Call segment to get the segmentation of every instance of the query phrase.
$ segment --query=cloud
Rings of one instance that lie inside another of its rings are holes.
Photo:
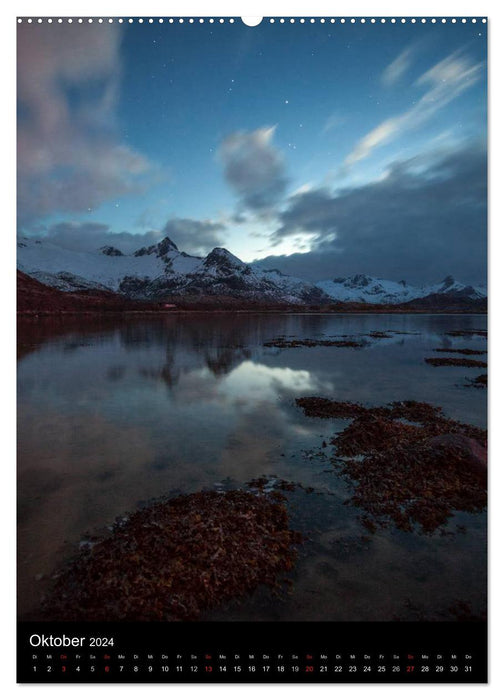
[[[389,87],[397,83],[410,67],[412,55],[413,52],[411,47],[402,51],[385,69],[381,77],[381,81],[385,86]]]
[[[265,262],[268,266],[277,267],[284,272],[316,280],[348,275],[361,272],[395,280],[404,279],[416,283],[437,281],[450,273],[464,281],[476,283],[483,280],[486,274],[486,150],[481,144],[466,144],[465,148],[450,152],[440,151],[392,164],[386,176],[379,181],[337,192],[321,188],[291,197],[286,208],[279,216],[281,224],[271,237],[274,244],[301,234],[313,236],[310,253],[290,256],[270,256]]]
[[[117,24],[80,26],[76,24],[62,26],[45,23],[38,25],[24,23],[18,27],[18,209],[20,222],[26,222],[56,211],[76,212],[95,207],[107,199],[142,190],[153,167],[143,155],[118,141],[115,115],[121,74],[120,47],[120,30]]]
[[[347,157],[344,162],[344,166],[349,167],[370,156],[375,149],[397,138],[405,132],[419,127],[432,118],[442,109],[477,82],[481,78],[483,63],[472,63],[469,58],[463,56],[460,51],[456,51],[424,73],[414,84],[427,90],[420,99],[408,110],[381,123],[362,138]]]
[[[222,223],[209,220],[198,220],[186,218],[172,218],[166,224],[163,229],[163,235],[168,236],[174,241],[180,250],[196,255],[205,255],[212,249],[221,245],[224,241],[222,232],[226,230],[226,226]]]
[[[62,221],[48,227],[40,226],[33,227],[33,231],[26,230],[27,235],[34,234],[67,249],[77,251],[94,251],[106,245],[115,247],[127,254],[133,252],[142,247],[157,243],[164,236],[162,231],[154,230],[136,234],[125,231],[119,232],[113,232],[107,224],[96,222],[84,222]]]
[[[283,158],[272,142],[276,127],[267,127],[248,132],[234,132],[224,139],[219,150],[219,155],[224,168],[224,173],[226,180],[238,196],[242,207],[259,214],[267,214],[271,209],[284,195],[287,183]]]
[[[326,120],[323,127],[322,132],[324,134],[343,125],[346,120],[339,112],[333,112]]]
[[[395,117],[396,118],[387,119],[371,131],[358,142],[354,149],[346,158],[344,162],[344,166],[352,166],[357,162],[368,157],[374,149],[382,145],[391,140],[394,135],[399,131],[401,118]]]
[[[224,241],[220,235],[226,228],[223,223],[202,220],[171,218],[161,230],[150,230],[145,233],[132,233],[127,231],[113,232],[107,224],[96,222],[84,222],[62,221],[48,227],[42,226],[35,226],[24,232],[28,235],[36,235],[67,249],[77,251],[95,251],[104,246],[113,246],[127,255],[143,247],[158,243],[165,235],[170,237],[181,251],[197,255],[204,255]]]

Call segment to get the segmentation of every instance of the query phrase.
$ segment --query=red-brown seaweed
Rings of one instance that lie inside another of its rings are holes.
[[[467,355],[480,355],[487,354],[487,350],[478,350],[466,348],[434,348],[433,351],[437,352],[462,354]]]
[[[434,358],[425,358],[425,362],[435,367],[444,366],[470,367],[485,368],[487,367],[487,363],[482,361],[463,358],[451,358],[438,357]]]
[[[54,586],[44,604],[45,615],[52,620],[194,620],[205,610],[216,606],[229,599],[246,595],[262,584],[280,590],[279,576],[293,568],[297,555],[295,545],[301,541],[300,535],[289,529],[287,507],[274,495],[257,494],[237,490],[225,492],[200,492],[175,498],[144,508],[117,522],[111,535],[80,554],[63,571],[56,573]]]
[[[488,384],[488,375],[486,374],[481,374],[474,378],[469,380],[469,383],[464,386],[467,386],[479,388],[486,388]]]
[[[366,512],[367,518],[362,522],[371,521],[371,532],[377,527],[392,523],[399,529],[408,531],[413,530],[415,524],[419,524],[423,532],[431,533],[446,523],[455,510],[478,512],[486,507],[486,475],[482,469],[475,469],[476,461],[472,455],[470,441],[465,445],[456,443],[436,446],[426,441],[408,442],[402,439],[397,446],[368,454],[364,459],[347,461],[342,470],[354,483],[354,494],[350,500],[351,504],[361,508]]]
[[[471,329],[467,330],[455,330],[446,332],[445,335],[453,337],[464,337],[466,338],[474,336],[481,337],[487,337],[487,331],[480,329]]]
[[[345,456],[355,456],[374,451],[381,451],[389,449],[402,442],[410,442],[420,437],[422,433],[422,428],[412,425],[405,424],[395,420],[386,419],[372,414],[368,414],[355,419],[349,426],[333,439],[333,444],[337,445],[339,454]]]
[[[362,340],[336,340],[314,339],[303,339],[287,340],[283,338],[278,338],[264,343],[264,347],[290,348],[307,347],[337,347],[360,348],[364,347],[367,344]]]
[[[354,492],[348,503],[366,511],[360,520],[371,533],[392,523],[401,530],[413,530],[417,523],[424,533],[431,533],[446,523],[455,510],[478,512],[485,508],[487,475],[486,458],[487,435],[484,429],[447,418],[440,408],[427,403],[412,401],[395,402],[382,406],[367,408],[359,404],[331,401],[317,396],[296,399],[307,415],[325,418],[353,418],[352,422],[332,440],[339,458],[333,463],[352,485]]]
[[[296,399],[296,404],[302,408],[306,416],[322,418],[353,418],[367,412],[367,409],[359,403],[349,402],[339,402],[320,397],[304,397]]]

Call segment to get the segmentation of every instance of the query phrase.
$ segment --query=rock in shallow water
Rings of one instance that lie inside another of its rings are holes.
[[[460,434],[452,433],[448,433],[433,437],[426,443],[436,452],[457,452],[461,457],[466,467],[472,468],[478,474],[486,477],[487,471],[487,452],[485,448],[474,439]]]
[[[288,514],[281,495],[254,494],[237,490],[225,492],[200,492],[178,497],[136,511],[127,519],[118,520],[112,534],[79,555],[57,574],[55,584],[44,605],[45,616],[52,620],[106,621],[125,620],[195,620],[203,610],[217,606],[227,600],[250,593],[261,583],[278,589],[280,577],[294,566],[297,555],[295,544],[301,542],[301,536],[288,528]]]

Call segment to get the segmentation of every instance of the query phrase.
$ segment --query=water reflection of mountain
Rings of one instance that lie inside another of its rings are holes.
[[[87,320],[82,318],[27,320],[23,319],[18,324],[18,360],[50,343],[66,353],[73,352],[89,343],[94,346],[116,344],[127,351],[138,352],[144,350],[154,352],[159,360],[159,349],[163,349],[163,364],[157,367],[147,366],[139,371],[146,377],[158,378],[171,387],[178,381],[181,372],[197,367],[206,366],[216,377],[225,375],[242,362],[261,354],[264,340],[281,332],[286,333],[294,331],[293,319],[288,316],[272,316],[229,314],[191,315],[144,319],[99,319]],[[124,373],[124,366],[108,368],[107,377],[110,381],[117,381]],[[320,332],[324,325],[324,319],[320,318],[310,324],[312,332]]]
[[[143,346],[164,345],[171,340],[174,344],[178,341],[195,348],[214,344],[229,347],[257,342],[272,333],[278,333],[279,327],[288,330],[290,325],[288,316],[280,316],[228,314],[188,314],[170,316],[141,318],[125,317],[104,317],[89,319],[82,317],[26,319],[21,317],[18,321],[18,345],[29,352],[49,341],[61,340],[70,343],[78,337],[80,343],[82,338],[88,336],[93,339],[93,344],[101,336],[117,335],[124,346],[137,348]]]
[[[388,346],[398,346],[417,341],[420,335],[423,342],[448,349],[459,346],[460,340],[445,335],[446,318],[442,316],[381,315],[377,317],[372,314],[341,315],[293,314],[233,314],[196,313],[190,314],[144,318],[125,317],[21,319],[18,323],[18,360],[49,345],[69,355],[86,346],[109,348],[117,347],[119,359],[120,350],[145,358],[144,366],[135,369],[145,378],[158,379],[171,388],[179,381],[181,375],[196,368],[207,367],[215,377],[225,376],[243,362],[282,354],[284,349],[271,347],[265,348],[264,343],[274,338],[320,338],[351,337],[365,340],[365,349]],[[109,360],[102,359],[107,366],[106,379],[113,382],[121,379],[127,370],[123,355],[120,364],[111,365]],[[474,317],[461,316],[456,320],[459,329],[474,327]],[[379,327],[385,332],[382,337],[369,336]],[[334,349],[335,357],[342,350]]]
[[[337,424],[305,417],[293,399],[300,396],[318,396],[373,405],[408,399],[438,404],[454,419],[484,427],[486,400],[484,393],[460,388],[468,371],[462,368],[433,369],[423,361],[427,351],[439,346],[443,338],[459,347],[484,347],[484,338],[447,335],[459,329],[484,327],[485,320],[478,317],[358,316],[190,314],[160,319],[79,319],[28,321],[19,324],[18,433],[20,597],[26,610],[37,606],[43,588],[56,564],[69,555],[68,542],[78,542],[82,534],[112,523],[115,517],[138,507],[138,503],[174,491],[186,493],[209,488],[229,478],[241,484],[267,474],[317,487],[325,483],[324,466],[304,455],[324,440],[329,446]],[[274,338],[325,338],[369,333],[396,329],[392,338],[377,339],[362,349],[326,347],[268,348],[263,344]],[[395,565],[404,566],[403,548],[391,563],[389,548],[379,555],[377,564],[365,569],[368,553],[355,561],[356,580],[382,580]],[[325,591],[324,607],[334,596],[334,578],[317,581],[309,571],[305,578],[306,588]],[[336,508],[328,507],[335,539],[348,524],[347,507]],[[466,583],[474,570],[472,559],[449,579]],[[338,573],[341,569],[341,548],[322,553]],[[446,548],[433,558],[436,571],[446,570]],[[461,566],[460,547],[452,565]],[[347,568],[343,581],[353,580]]]
[[[304,337],[311,338],[341,334],[359,335],[369,333],[377,327],[394,332],[397,340],[404,339],[412,332],[423,335],[444,336],[446,317],[442,315],[420,315],[326,314],[285,314],[196,313],[169,316],[133,317],[106,316],[89,318],[75,316],[43,318],[18,318],[18,346],[21,356],[36,349],[48,341],[65,340],[69,345],[77,339],[81,344],[83,336],[92,338],[95,345],[100,336],[105,340],[111,334],[116,334],[125,347],[165,345],[171,340],[174,345],[179,341],[194,348],[212,345],[227,347],[258,345],[274,337]],[[474,327],[474,316],[462,316],[457,317],[456,326],[461,329]],[[486,327],[486,317],[482,317],[481,326]]]
[[[51,351],[62,352],[68,356],[92,345],[95,351],[102,346],[105,352],[102,357],[92,352],[93,362],[104,364],[106,381],[115,382],[122,380],[128,371],[134,371],[144,378],[162,381],[167,387],[172,388],[179,382],[181,375],[196,369],[207,368],[216,377],[224,377],[243,362],[263,354],[263,340],[278,331],[274,317],[219,315],[173,317],[144,320],[98,319],[90,321],[69,318],[63,322],[58,319],[44,319],[39,321],[23,320],[18,324],[18,360],[51,346]],[[109,349],[117,347],[117,363],[111,362],[115,356]],[[130,354],[135,357],[133,369],[127,358]],[[283,320],[282,328],[289,329],[288,319]],[[81,353],[82,372],[87,359]]]

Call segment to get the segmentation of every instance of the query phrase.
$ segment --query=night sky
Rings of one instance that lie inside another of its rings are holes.
[[[414,24],[284,23],[245,27],[238,18],[234,24],[157,24],[19,24],[18,29],[18,228],[21,235],[46,236],[71,249],[93,250],[109,242],[127,252],[168,235],[186,252],[203,255],[222,245],[245,261],[268,257],[267,265],[313,280],[360,273],[416,283],[438,281],[448,274],[475,284],[486,278],[486,25],[482,23]]]

